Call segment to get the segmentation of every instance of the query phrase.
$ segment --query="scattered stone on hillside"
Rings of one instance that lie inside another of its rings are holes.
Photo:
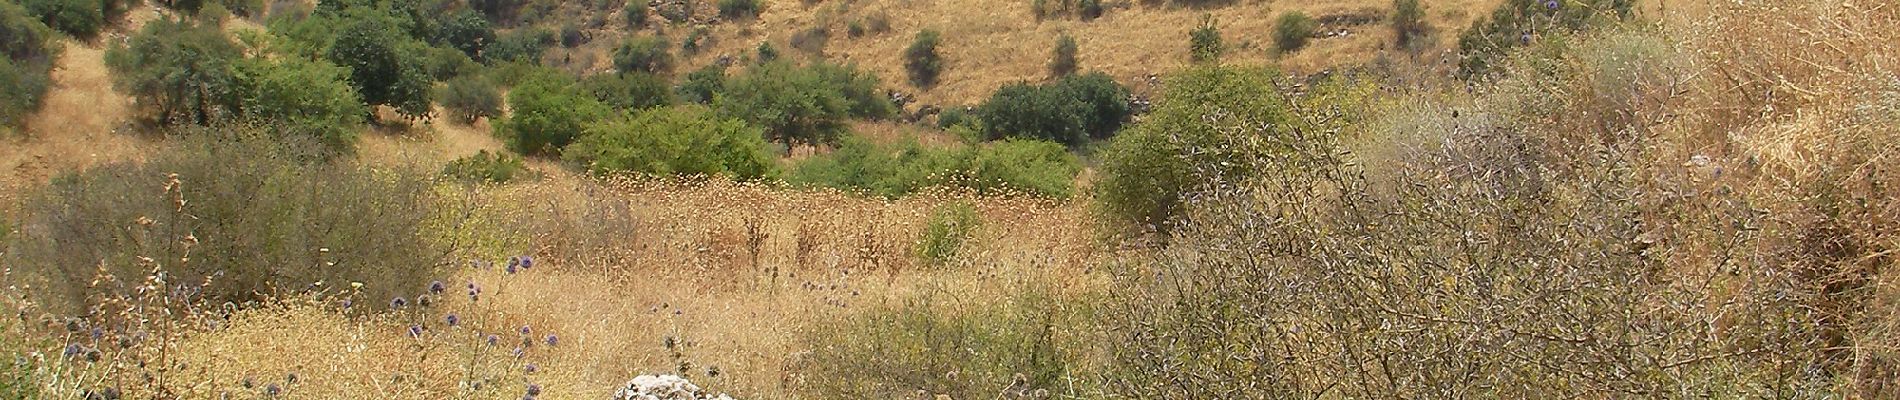
[[[682,377],[675,375],[642,375],[633,379],[626,384],[613,395],[612,400],[734,400],[725,394],[714,394],[707,392],[702,392],[701,388]]]

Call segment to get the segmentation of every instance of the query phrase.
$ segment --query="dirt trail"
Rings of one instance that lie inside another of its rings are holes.
[[[0,141],[0,200],[10,196],[21,186],[42,182],[61,172],[79,170],[111,161],[141,160],[153,142],[133,134],[127,125],[133,100],[112,90],[109,72],[103,63],[104,45],[67,42],[64,50],[51,72],[52,83],[39,111],[26,119],[24,135]]]

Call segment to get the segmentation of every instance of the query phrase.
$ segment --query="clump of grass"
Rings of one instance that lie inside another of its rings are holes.
[[[471,182],[506,183],[519,178],[534,178],[533,172],[528,170],[522,158],[502,152],[491,152],[483,150],[476,154],[451,161],[444,169],[443,174],[459,180]]]
[[[932,212],[918,241],[916,248],[917,255],[930,264],[940,266],[949,264],[961,252],[966,248],[966,243],[973,239],[982,225],[982,218],[973,206],[966,202],[957,202],[940,206]]]

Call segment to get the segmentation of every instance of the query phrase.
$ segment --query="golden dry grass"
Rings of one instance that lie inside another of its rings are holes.
[[[103,63],[104,46],[66,41],[64,50],[51,72],[52,83],[39,111],[26,118],[24,136],[0,139],[0,178],[0,201],[7,201],[9,194],[27,185],[42,183],[58,173],[77,170],[112,161],[142,160],[153,142],[137,136],[127,124],[132,99],[113,91],[109,74]]]

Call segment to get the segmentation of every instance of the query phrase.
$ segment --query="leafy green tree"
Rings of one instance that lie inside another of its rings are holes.
[[[4,134],[7,127],[18,127],[22,118],[32,110],[37,109],[50,83],[49,71],[57,48],[50,45],[51,30],[35,19],[20,5],[0,1],[0,56],[0,91],[0,134]]]
[[[239,63],[238,72],[247,89],[243,102],[244,115],[253,120],[278,127],[276,133],[310,136],[334,150],[347,152],[353,148],[367,108],[347,80],[349,70],[325,62],[286,57],[273,61],[252,59]]]
[[[1230,141],[1247,140],[1245,136],[1234,136],[1223,128],[1230,126],[1287,127],[1300,123],[1281,96],[1276,93],[1268,71],[1225,67],[1205,67],[1187,71],[1170,78],[1156,108],[1144,121],[1112,139],[1107,149],[1100,153],[1100,178],[1095,187],[1099,206],[1110,218],[1166,235],[1181,212],[1185,196],[1209,181],[1234,179],[1249,173],[1236,161],[1246,155],[1236,153],[1241,146],[1229,145]]]
[[[628,39],[613,51],[612,56],[613,64],[620,72],[642,72],[654,74],[664,74],[673,68],[673,58],[667,49],[670,47],[664,39],[656,36],[636,36]]]
[[[461,76],[448,80],[437,93],[437,101],[456,118],[465,123],[471,123],[480,118],[492,118],[500,115],[502,100],[498,88],[490,80],[469,76]]]
[[[104,7],[105,3],[99,0],[22,0],[21,4],[31,13],[39,18],[47,26],[78,38],[92,38],[97,35],[105,21]]]
[[[526,78],[509,93],[508,101],[513,113],[498,124],[497,128],[516,151],[526,154],[557,155],[560,150],[581,135],[584,127],[608,115],[609,109],[589,95],[572,78],[558,72],[542,71]]]
[[[944,67],[944,61],[938,49],[941,41],[941,34],[934,30],[923,30],[918,33],[913,42],[905,51],[905,66],[912,84],[919,87],[927,88],[935,85]]]
[[[671,105],[674,101],[672,89],[667,81],[652,74],[637,72],[614,74],[601,74],[588,77],[581,81],[581,86],[603,104],[619,110],[640,110]]]
[[[1277,48],[1283,52],[1292,52],[1304,47],[1314,34],[1318,27],[1318,23],[1303,12],[1297,11],[1289,11],[1281,14],[1277,19],[1274,29],[1274,41]]]
[[[992,140],[1007,137],[1022,137],[1054,141],[1074,146],[1082,144],[1089,138],[1105,138],[1114,134],[1132,112],[1127,104],[1128,90],[1105,74],[1097,73],[1067,76],[1051,84],[1035,85],[1016,83],[1004,86],[976,110],[987,137]]]
[[[486,46],[483,55],[483,60],[491,64],[519,61],[538,63],[543,52],[557,40],[554,33],[545,29],[537,28],[522,28],[500,35],[493,45]]]
[[[879,80],[873,73],[860,70],[852,66],[820,62],[807,66],[806,70],[815,75],[817,79],[825,82],[843,96],[847,104],[849,116],[873,120],[889,118],[897,114],[897,106],[878,90]]]
[[[472,59],[479,61],[483,59],[483,49],[497,41],[496,34],[489,21],[473,10],[464,10],[456,13],[442,24],[438,31],[438,40],[462,52]]]
[[[767,178],[775,174],[774,158],[768,152],[760,131],[738,120],[719,118],[703,106],[687,105],[646,110],[589,125],[584,135],[564,152],[564,158],[585,164],[591,170],[597,172],[629,171],[661,175],[716,175],[745,180]]]
[[[216,27],[200,26],[188,21],[173,19],[158,19],[148,23],[123,46],[115,46],[106,53],[106,64],[113,73],[115,88],[132,95],[149,117],[161,124],[208,124],[238,115],[245,92],[234,69],[242,55],[239,48]]]
[[[1208,15],[1203,17],[1201,24],[1190,33],[1190,52],[1191,60],[1198,63],[1217,61],[1226,50],[1218,27],[1212,16]]]
[[[726,85],[726,66],[713,63],[687,74],[683,81],[678,88],[678,97],[683,101],[702,104],[710,104],[719,92],[723,92]]]
[[[429,114],[431,80],[422,68],[424,62],[416,49],[421,46],[387,20],[379,18],[367,18],[354,21],[339,34],[330,51],[330,60],[351,70],[350,81],[365,101],[372,105],[389,105],[407,117],[420,117]]]
[[[834,144],[844,131],[844,120],[849,115],[851,104],[842,93],[817,74],[797,67],[783,60],[754,67],[746,74],[728,82],[726,91],[718,95],[714,101],[715,107],[722,115],[735,117],[763,128],[769,137],[788,146],[799,144]]]

